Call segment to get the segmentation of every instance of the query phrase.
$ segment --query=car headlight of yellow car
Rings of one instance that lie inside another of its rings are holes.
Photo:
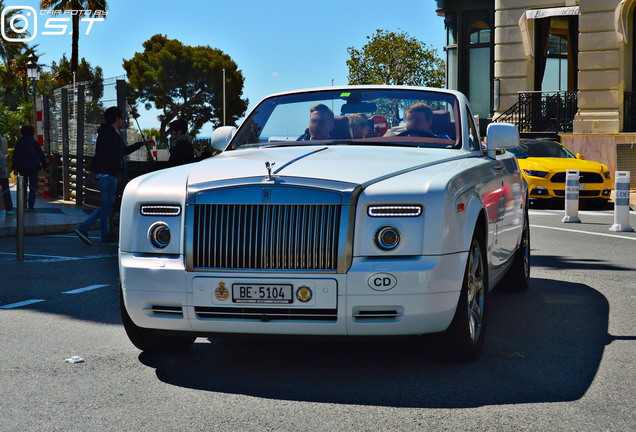
[[[524,169],[523,171],[529,176],[538,177],[544,177],[546,176],[548,172],[547,171],[543,171],[533,170]]]
[[[610,179],[611,177],[611,173],[608,171],[604,172],[603,173],[603,174],[606,179]]]

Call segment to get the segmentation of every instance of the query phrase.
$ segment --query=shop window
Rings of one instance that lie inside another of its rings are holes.
[[[448,15],[445,22],[447,33],[447,44],[444,49],[445,49],[447,55],[446,84],[448,89],[458,90],[458,56],[457,37],[456,20],[454,16]]]
[[[469,32],[469,42],[471,45],[476,44],[490,44],[491,36],[491,31],[487,24],[483,22],[478,22],[472,26]]]
[[[535,90],[548,91],[575,91],[577,87],[578,27],[578,17],[551,17],[553,18],[537,19],[535,25],[536,44],[535,79]]]
[[[485,119],[490,117],[491,95],[491,81],[490,77],[491,63],[491,29],[485,22],[479,21],[472,25],[469,31],[469,95],[472,111],[481,118]]]

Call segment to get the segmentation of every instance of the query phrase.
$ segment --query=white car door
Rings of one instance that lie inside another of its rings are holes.
[[[502,176],[502,221],[499,233],[500,257],[501,261],[504,262],[511,258],[515,251],[522,231],[523,216],[523,211],[521,199],[521,189],[518,164],[515,158],[511,153],[508,152],[504,155],[498,157],[498,161],[503,165]]]

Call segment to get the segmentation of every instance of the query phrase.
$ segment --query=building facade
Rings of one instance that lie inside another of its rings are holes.
[[[468,94],[473,110],[479,116],[482,130],[491,121],[507,121],[516,123],[524,135],[558,135],[566,146],[590,159],[605,163],[612,170],[629,170],[633,172],[632,185],[636,182],[636,46],[635,0],[436,0],[438,14],[444,18],[447,35],[447,86]]]

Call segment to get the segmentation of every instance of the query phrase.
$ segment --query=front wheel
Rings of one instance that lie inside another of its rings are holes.
[[[127,312],[123,298],[123,292],[121,286],[119,288],[119,302],[122,321],[126,332],[133,345],[142,351],[160,353],[183,351],[189,348],[194,342],[196,338],[189,336],[170,336],[158,334],[155,330],[139,327],[134,323]]]
[[[452,361],[471,361],[478,357],[482,349],[485,336],[488,301],[488,267],[485,252],[485,245],[484,234],[478,230],[474,235],[471,243],[459,300],[452,322],[446,331],[435,336],[437,354],[444,359]]]

